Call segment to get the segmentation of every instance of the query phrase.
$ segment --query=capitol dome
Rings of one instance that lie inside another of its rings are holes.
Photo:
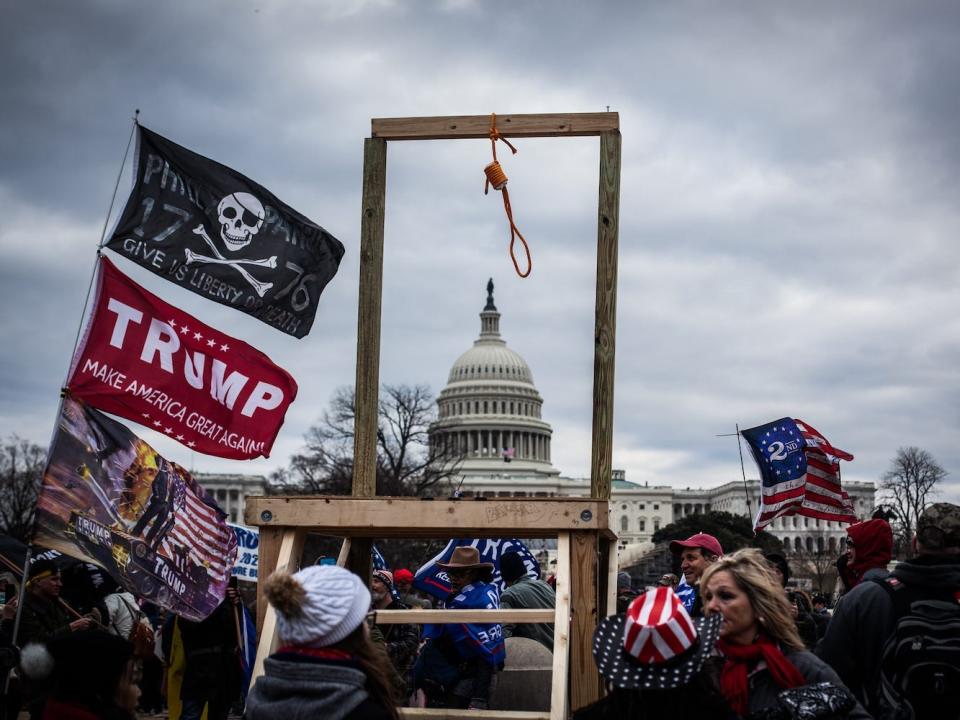
[[[500,334],[500,314],[494,305],[492,278],[487,285],[487,301],[480,315],[480,334],[471,347],[456,360],[451,368],[446,386],[438,396],[438,420],[430,428],[431,442],[444,444],[447,450],[463,458],[459,474],[465,478],[491,478],[509,471],[509,475],[526,474],[543,478],[560,475],[550,462],[551,426],[541,418],[543,401],[534,384],[533,374],[523,357],[508,347]]]

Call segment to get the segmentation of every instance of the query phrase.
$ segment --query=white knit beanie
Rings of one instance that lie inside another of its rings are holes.
[[[368,589],[357,575],[341,567],[324,565],[308,567],[292,575],[282,572],[272,574],[265,583],[264,592],[271,604],[276,608],[278,633],[282,642],[304,646],[325,647],[338,643],[352,633],[363,621],[370,608],[371,597]]]

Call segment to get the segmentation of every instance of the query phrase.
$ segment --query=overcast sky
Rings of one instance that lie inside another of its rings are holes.
[[[682,3],[447,2],[246,0],[148,3],[7,1],[0,8],[0,287],[0,432],[48,444],[95,256],[135,107],[147,127],[250,176],[340,239],[347,249],[338,274],[325,291],[312,333],[302,341],[185,291],[114,255],[115,262],[134,279],[205,322],[252,343],[292,373],[301,387],[269,460],[241,463],[196,454],[137,425],[133,428],[170,458],[201,471],[266,473],[286,463],[337,387],[354,380],[362,155],[371,117],[617,111],[623,136],[614,461],[630,480],[683,487],[712,485],[740,478],[736,442],[716,435],[790,415],[807,421],[857,459],[843,467],[845,480],[877,481],[900,446],[925,447],[950,473],[940,498],[960,501],[960,207],[960,43],[960,6],[948,2]],[[450,366],[478,334],[487,278],[494,277],[503,336],[530,364],[554,433],[553,462],[567,476],[589,474],[598,139],[517,140],[519,155],[503,158],[517,222],[530,243],[535,269],[526,281],[513,274],[501,199],[481,194],[488,141],[393,143],[389,146],[381,380],[444,387]],[[130,190],[128,160],[115,214]]]

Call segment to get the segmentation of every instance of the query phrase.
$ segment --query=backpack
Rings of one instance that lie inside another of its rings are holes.
[[[922,720],[960,717],[960,598],[947,591],[932,598],[928,593],[922,596],[892,576],[876,582],[884,587],[893,600],[896,620],[894,631],[884,646],[881,660],[878,717],[884,720]]]
[[[127,639],[133,646],[133,654],[135,658],[142,660],[152,657],[155,651],[155,638],[152,627],[142,611],[138,608],[131,607],[130,603],[123,597],[118,597],[126,608],[133,622]],[[110,621],[115,634],[120,635],[115,621]]]

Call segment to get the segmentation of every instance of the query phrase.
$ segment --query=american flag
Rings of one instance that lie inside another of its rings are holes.
[[[744,430],[742,434],[749,444],[761,474],[761,503],[754,524],[754,530],[760,530],[778,517],[797,514],[829,521],[856,522],[852,502],[841,486],[839,460],[852,461],[854,456],[833,446],[823,435],[807,423],[798,419],[782,418],[771,423]]]
[[[512,448],[504,448],[502,454],[504,462],[511,462],[515,455],[515,448],[511,447]]]
[[[234,562],[237,545],[236,535],[226,522],[226,514],[216,504],[213,499],[186,471],[170,473],[174,484],[173,523],[163,540],[162,546],[166,554],[175,561],[188,557],[196,564],[205,567],[216,584],[224,583],[229,576]]]

